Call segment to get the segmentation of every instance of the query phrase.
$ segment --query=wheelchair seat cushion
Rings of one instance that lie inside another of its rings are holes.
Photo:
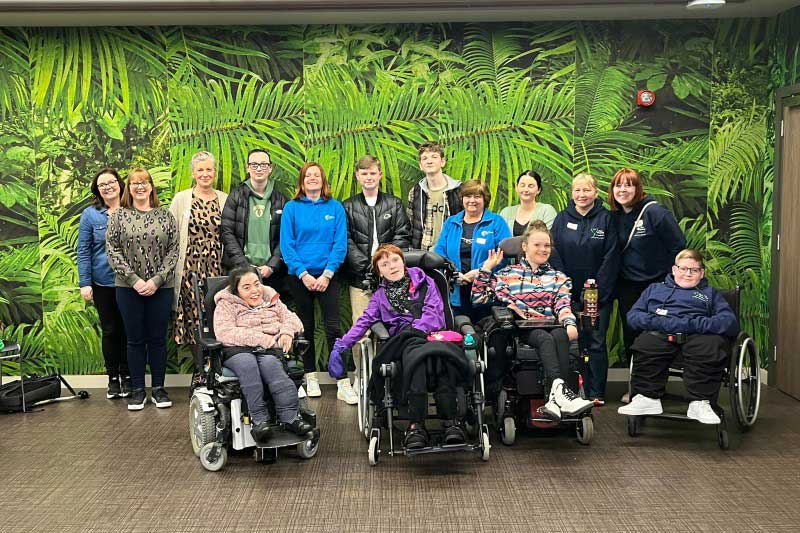
[[[238,377],[230,368],[226,367],[223,366],[222,371],[222,376],[228,378],[234,378],[238,379]]]

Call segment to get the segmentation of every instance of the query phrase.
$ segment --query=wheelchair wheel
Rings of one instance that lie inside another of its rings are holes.
[[[368,457],[370,466],[374,466],[377,465],[379,458],[379,434],[374,435],[370,438],[368,450]]]
[[[194,454],[199,457],[200,451],[206,444],[215,440],[216,435],[215,418],[213,412],[204,412],[202,408],[202,403],[198,398],[194,397],[190,400],[189,427],[190,438]]]
[[[203,447],[200,451],[200,460],[203,467],[207,470],[215,472],[221,470],[227,461],[227,450],[222,446],[215,442],[210,442],[203,446]]]
[[[488,428],[484,427],[481,436],[481,458],[484,462],[489,460],[491,446],[489,440],[489,435]]]
[[[505,417],[500,431],[502,443],[507,446],[510,446],[514,444],[516,435],[516,425],[514,417]]]
[[[718,431],[718,444],[721,450],[729,450],[729,435],[727,430],[724,426],[724,424],[720,424]]]
[[[310,459],[314,457],[317,453],[319,449],[319,440],[314,441],[314,439],[309,439],[297,444],[297,451],[299,456],[304,459]]]
[[[630,437],[635,437],[639,434],[640,424],[640,420],[638,416],[627,416],[627,432]]]
[[[734,417],[741,431],[746,432],[755,424],[760,406],[761,380],[758,351],[752,338],[746,337],[740,345],[738,353],[732,354],[729,372],[729,380],[730,402]]]
[[[576,426],[576,434],[578,442],[584,445],[589,445],[593,437],[594,430],[593,419],[591,416],[584,416],[581,420]]]

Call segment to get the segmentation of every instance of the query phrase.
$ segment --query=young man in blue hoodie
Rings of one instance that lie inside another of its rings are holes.
[[[629,404],[618,408],[618,413],[625,415],[657,415],[663,412],[660,398],[664,393],[670,364],[677,355],[682,355],[684,368],[683,379],[691,401],[686,416],[705,424],[720,424],[720,419],[711,406],[716,403],[724,368],[728,357],[726,352],[727,338],[737,336],[739,329],[738,319],[721,294],[711,287],[704,278],[703,258],[697,250],[687,249],[678,253],[671,271],[663,283],[654,283],[647,288],[627,315],[629,325],[635,330],[642,331],[633,344],[634,359],[631,377],[632,400]]]

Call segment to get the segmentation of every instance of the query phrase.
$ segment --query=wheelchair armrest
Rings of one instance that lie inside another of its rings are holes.
[[[454,317],[454,323],[455,327],[458,331],[464,335],[471,333],[475,335],[475,330],[473,325],[471,321],[468,316],[462,315],[458,315]]]
[[[373,324],[370,329],[376,337],[378,341],[387,341],[390,337],[388,330],[383,322],[378,322]]]
[[[213,337],[201,337],[199,340],[199,344],[203,347],[209,350],[217,350],[222,348],[223,344]]]

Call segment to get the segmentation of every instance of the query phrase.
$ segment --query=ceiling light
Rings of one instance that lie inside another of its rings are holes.
[[[726,0],[689,0],[686,7],[688,9],[700,10],[701,9],[717,9],[724,6],[726,4]]]

